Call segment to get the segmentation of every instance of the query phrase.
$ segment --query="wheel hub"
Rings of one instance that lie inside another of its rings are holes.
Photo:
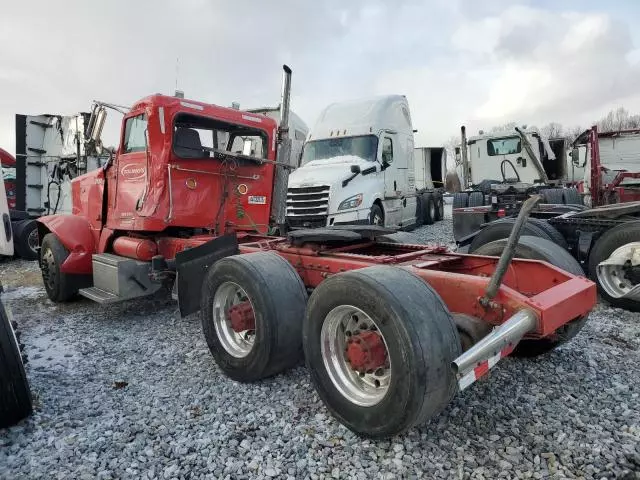
[[[371,331],[366,331],[351,336],[347,342],[346,355],[348,361],[353,369],[359,372],[365,372],[370,373],[385,365],[387,354],[385,345],[381,337],[377,332]]]
[[[249,330],[255,330],[255,317],[250,301],[244,301],[230,307],[227,312],[232,329],[236,332],[239,333]]]
[[[372,406],[381,401],[387,393],[391,381],[392,369],[391,360],[385,337],[371,316],[355,306],[347,305],[340,305],[331,310],[327,315],[321,329],[321,345],[323,361],[328,375],[336,389],[349,401],[359,406]]]

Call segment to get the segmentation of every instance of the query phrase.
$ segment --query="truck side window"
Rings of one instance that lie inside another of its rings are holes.
[[[137,116],[127,119],[125,124],[124,145],[123,153],[127,153],[145,151],[146,145],[145,137],[147,126],[146,114],[142,114]]]
[[[391,138],[385,137],[383,141],[382,157],[382,161],[390,164],[391,163],[393,162],[393,146]]]

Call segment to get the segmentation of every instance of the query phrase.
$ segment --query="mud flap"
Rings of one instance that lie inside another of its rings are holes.
[[[178,253],[175,258],[178,284],[178,300],[180,312],[182,317],[199,311],[202,284],[207,271],[215,262],[225,257],[237,254],[239,251],[237,238],[235,234],[230,234],[219,237],[204,244]]]

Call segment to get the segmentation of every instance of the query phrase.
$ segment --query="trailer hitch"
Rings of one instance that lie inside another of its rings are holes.
[[[495,270],[488,285],[484,295],[479,301],[482,306],[486,308],[491,306],[491,300],[496,296],[503,279],[512,261],[523,229],[530,214],[533,209],[542,198],[540,195],[533,195],[525,201],[521,209],[514,225],[512,229],[505,248],[500,257]]]

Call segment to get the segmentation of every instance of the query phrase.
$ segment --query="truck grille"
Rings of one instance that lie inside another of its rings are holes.
[[[322,219],[326,222],[326,218],[328,214],[329,202],[329,192],[330,188],[327,184],[322,186],[304,187],[289,188],[287,192],[286,211],[286,215],[290,223],[294,218],[303,217],[305,221],[315,223]],[[327,223],[323,223],[323,226]]]

